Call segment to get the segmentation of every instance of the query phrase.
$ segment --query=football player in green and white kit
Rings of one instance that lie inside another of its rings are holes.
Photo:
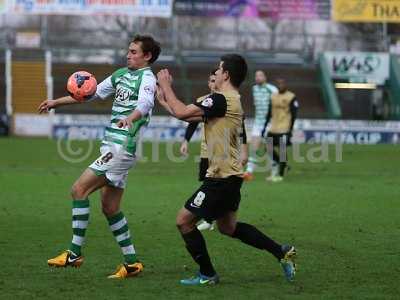
[[[262,133],[264,129],[272,94],[277,93],[278,89],[274,85],[267,83],[267,78],[265,72],[261,70],[257,70],[255,73],[255,84],[252,89],[253,96],[255,108],[255,115],[253,127],[251,135],[251,140],[250,155],[246,171],[243,176],[245,181],[246,179],[248,181],[253,179],[253,174],[257,165],[257,159],[258,157],[257,152],[260,148],[262,139]]]
[[[85,234],[89,218],[89,203],[88,196],[96,190],[101,190],[102,210],[107,219],[111,230],[122,251],[125,260],[109,278],[124,278],[138,275],[143,269],[143,265],[138,261],[131,237],[126,218],[120,209],[120,205],[126,183],[128,172],[134,165],[136,160],[136,145],[141,129],[147,125],[153,108],[156,89],[156,79],[149,66],[156,61],[161,51],[159,43],[149,36],[136,35],[129,45],[127,56],[127,67],[119,69],[98,85],[96,93],[89,101],[105,99],[114,93],[114,99],[110,124],[106,129],[100,150],[101,156],[92,163],[82,174],[73,185],[71,191],[73,208],[72,213],[72,228],[73,234],[72,241],[68,249],[56,257],[48,260],[48,265],[59,267],[72,266],[79,267],[83,262],[81,248],[85,239]],[[80,103],[69,96],[51,100],[46,100],[39,105],[39,112],[41,113],[60,106]]]

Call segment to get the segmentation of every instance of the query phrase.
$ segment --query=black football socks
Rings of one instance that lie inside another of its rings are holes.
[[[233,233],[232,237],[240,240],[244,243],[259,249],[266,250],[275,256],[278,260],[282,259],[284,255],[280,245],[253,226],[245,223],[238,222],[236,226],[235,232]]]
[[[205,241],[202,235],[199,230],[196,228],[189,233],[181,234],[186,244],[186,248],[194,260],[200,267],[200,272],[201,274],[209,277],[214,276],[216,272],[212,264],[207,250]]]

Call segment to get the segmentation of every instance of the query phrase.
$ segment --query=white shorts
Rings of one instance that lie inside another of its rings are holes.
[[[251,135],[253,137],[260,137],[262,136],[262,132],[264,128],[264,125],[259,125],[255,124],[254,126],[253,124]]]
[[[128,174],[129,170],[135,165],[136,161],[136,156],[129,153],[125,151],[121,145],[113,144],[107,144],[101,146],[100,150],[101,156],[92,163],[89,167],[91,169],[99,176],[102,175],[106,176],[107,179],[111,185],[120,188],[125,188]]]

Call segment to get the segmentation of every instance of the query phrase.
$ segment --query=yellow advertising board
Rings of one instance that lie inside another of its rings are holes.
[[[332,0],[332,19],[339,22],[377,22],[400,23],[400,0]]]

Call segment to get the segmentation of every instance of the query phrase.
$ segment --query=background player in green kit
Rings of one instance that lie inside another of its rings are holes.
[[[136,143],[139,137],[141,129],[147,125],[154,103],[156,87],[156,79],[149,66],[156,61],[161,51],[159,43],[149,36],[142,36],[138,35],[130,42],[127,57],[127,67],[119,69],[99,84],[95,96],[89,100],[105,99],[114,93],[114,99],[110,124],[106,129],[100,150],[101,156],[86,169],[73,185],[71,192],[73,203],[72,214],[73,218],[72,225],[73,234],[72,241],[68,249],[56,257],[48,260],[48,265],[59,267],[72,266],[79,267],[83,262],[83,257],[81,251],[89,218],[89,203],[88,196],[95,191],[101,189],[102,210],[108,221],[111,230],[122,251],[125,261],[109,278],[124,278],[137,275],[143,270],[143,265],[138,261],[126,219],[120,209],[120,205],[126,182],[129,169],[136,163]],[[60,106],[80,103],[69,96],[65,96],[54,100],[46,100],[39,105],[39,112],[41,113]]]
[[[255,109],[255,114],[253,128],[251,134],[251,144],[249,162],[248,162],[246,171],[244,174],[244,180],[250,180],[253,178],[253,174],[257,165],[257,152],[260,148],[262,139],[262,133],[264,129],[272,94],[277,93],[278,89],[274,85],[267,83],[267,78],[265,72],[261,70],[257,70],[255,73],[255,84],[252,89],[252,91]]]

